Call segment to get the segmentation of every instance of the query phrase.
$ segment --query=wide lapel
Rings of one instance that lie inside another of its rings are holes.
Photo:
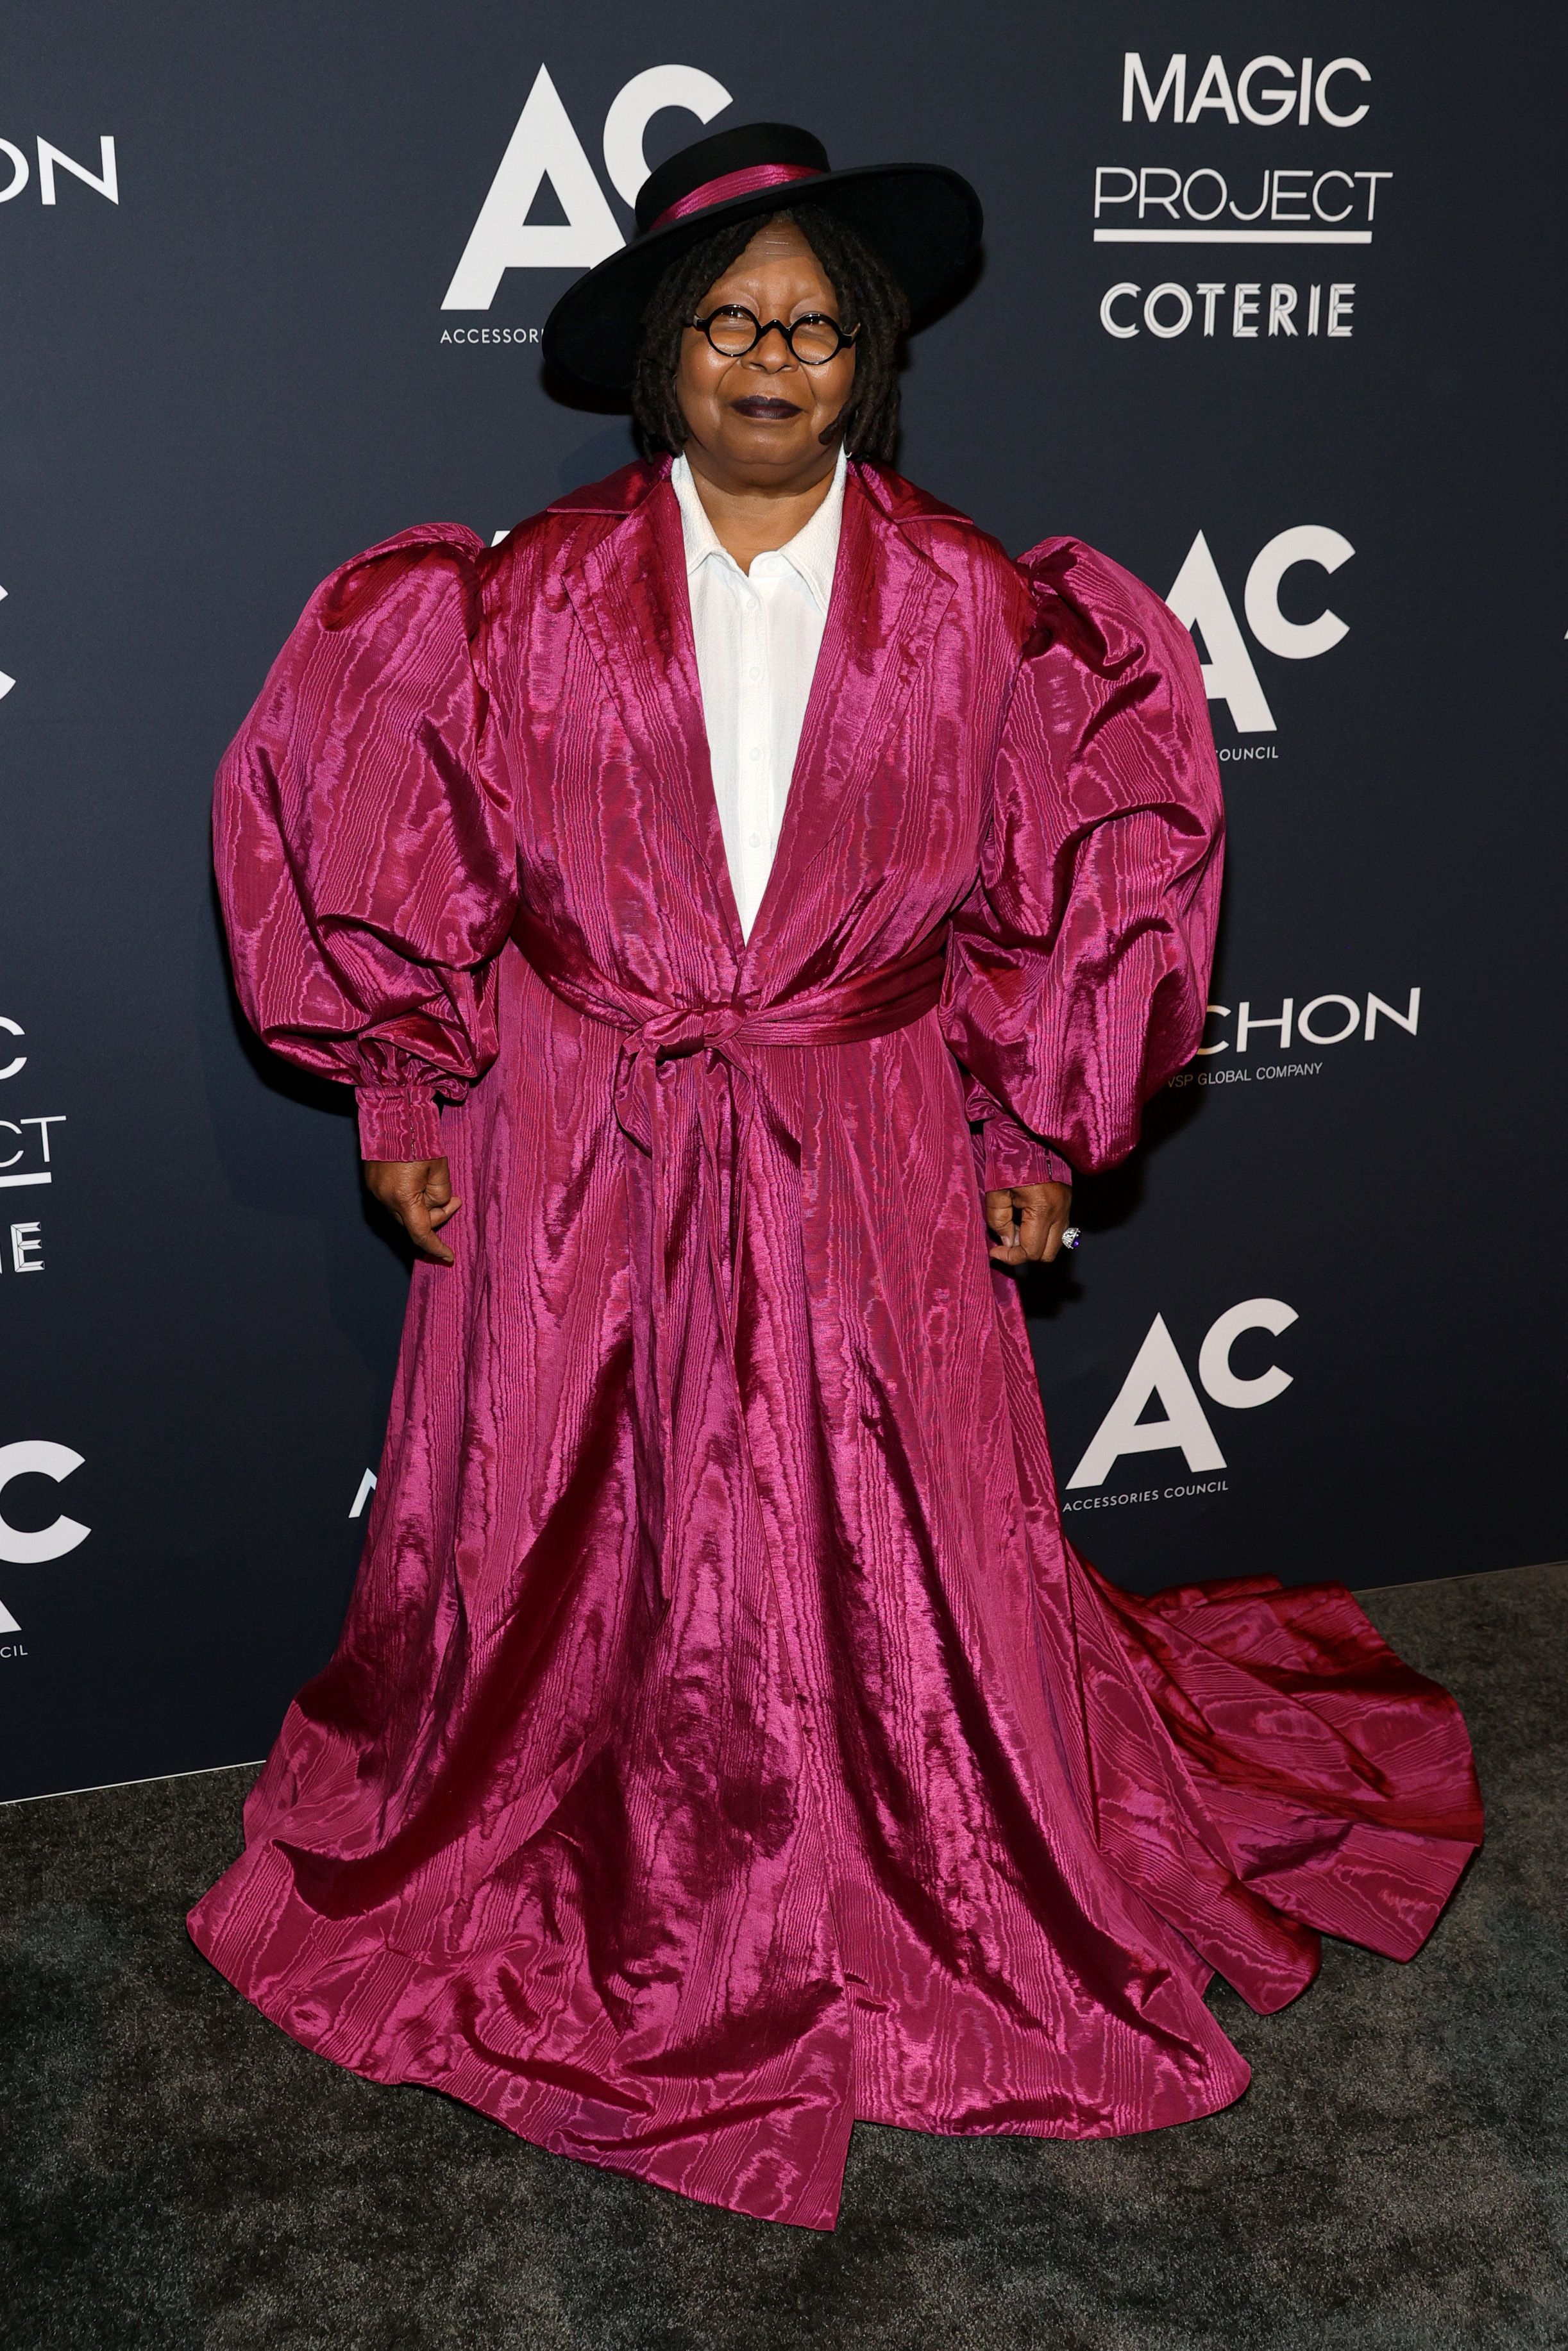
[[[716,804],[692,626],[678,502],[666,475],[565,575],[565,589],[633,746],[659,785],[663,806],[695,847],[712,880],[716,907],[737,956],[743,945]]]
[[[883,512],[852,467],[846,484],[840,543],[830,604],[772,870],[747,945],[753,957],[783,902],[862,797],[864,786],[896,727],[955,589],[953,581]]]

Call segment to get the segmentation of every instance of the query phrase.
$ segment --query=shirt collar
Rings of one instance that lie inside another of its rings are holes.
[[[841,443],[830,491],[801,530],[776,553],[778,559],[789,564],[805,586],[821,614],[827,614],[840,540],[847,465],[846,454]],[[680,507],[688,580],[710,559],[737,573],[740,569],[720,541],[701,501],[684,452],[675,458],[670,476]]]

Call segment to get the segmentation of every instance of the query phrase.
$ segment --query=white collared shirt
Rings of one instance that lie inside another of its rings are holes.
[[[847,460],[841,447],[831,488],[811,518],[785,547],[756,556],[747,574],[721,544],[706,512],[684,455],[677,456],[670,476],[681,511],[692,619],[713,780],[732,886],[744,935],[748,936],[771,870],[828,611],[841,530]]]

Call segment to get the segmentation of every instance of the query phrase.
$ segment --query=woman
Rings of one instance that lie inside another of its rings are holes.
[[[973,257],[979,208],[953,174],[911,167],[837,174],[807,134],[764,124],[698,142],[649,181],[633,244],[573,288],[549,324],[551,357],[586,381],[628,386],[654,459],[559,501],[492,551],[455,525],[412,529],[346,566],[315,595],[219,777],[217,855],[241,998],[258,1031],[290,1060],[356,1083],[368,1182],[421,1249],[365,1561],[338,1656],[298,1698],[246,1810],[247,1851],[192,1914],[197,1943],[249,1998],[304,2043],[375,2079],[441,2086],[538,2143],[756,2215],[831,2227],[856,2116],[944,2131],[1095,2136],[1188,2120],[1234,2100],[1249,2076],[1201,1999],[1214,1969],[1266,2011],[1312,1980],[1323,1930],[1406,1957],[1421,1943],[1480,1833],[1468,1742],[1452,1700],[1398,1664],[1342,1589],[1232,1582],[1136,1601],[1103,1583],[1064,1546],[1013,1267],[1060,1247],[1071,1171],[1113,1165],[1136,1141],[1140,1103],[1197,1045],[1218,882],[1219,800],[1192,644],[1155,596],[1085,547],[1051,539],[1014,565],[989,538],[891,473],[900,329]]]

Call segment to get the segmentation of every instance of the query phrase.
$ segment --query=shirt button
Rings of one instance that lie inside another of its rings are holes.
[[[754,832],[748,836],[748,845],[755,849],[761,845],[761,837],[758,832]]]
[[[749,759],[753,762],[759,761],[762,756],[760,748],[753,746],[748,754]]]
[[[750,679],[755,681],[760,679],[762,673],[759,665],[754,664],[748,668],[747,674]]]

